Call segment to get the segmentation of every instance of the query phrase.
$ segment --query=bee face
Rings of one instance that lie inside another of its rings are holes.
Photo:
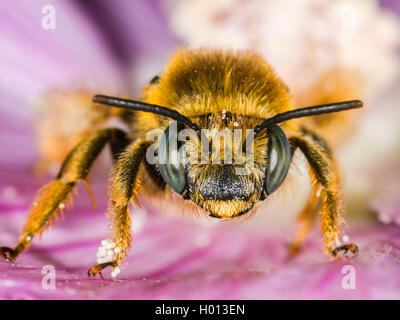
[[[263,192],[263,181],[264,175],[263,171],[259,169],[255,169],[247,175],[241,175],[237,173],[238,167],[229,164],[225,165],[211,165],[202,166],[198,168],[192,165],[188,165],[188,188],[190,191],[190,199],[210,214],[210,216],[221,218],[230,218],[239,216],[249,211],[261,199]],[[196,176],[196,174],[199,170],[203,171],[200,175]]]
[[[223,112],[220,114],[208,115],[199,121],[204,129],[198,134],[181,126],[175,122],[170,124],[164,134],[159,147],[159,169],[165,181],[169,187],[206,211],[211,216],[221,218],[230,218],[239,216],[251,210],[258,202],[277,189],[286,176],[290,161],[289,150],[286,137],[281,129],[277,127],[270,131],[263,132],[254,139],[254,132],[255,120],[238,115]]]

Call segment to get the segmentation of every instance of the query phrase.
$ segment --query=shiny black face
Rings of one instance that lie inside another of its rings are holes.
[[[254,155],[245,155],[254,160],[252,170],[247,170],[246,174],[238,173],[239,166],[232,164],[199,163],[197,158],[191,156],[187,151],[181,148],[187,143],[178,141],[178,131],[171,130],[172,124],[166,129],[160,143],[158,152],[159,156],[159,169],[163,178],[170,188],[181,195],[186,199],[190,199],[213,216],[226,218],[240,215],[248,211],[258,202],[278,189],[287,175],[291,160],[289,144],[285,134],[279,126],[273,125],[267,129],[267,134],[256,136],[254,142],[258,139],[264,139],[265,143],[254,143]],[[200,139],[196,139],[196,147],[200,143]],[[257,161],[262,154],[267,155],[261,157],[261,161]],[[175,157],[180,152],[181,157]]]

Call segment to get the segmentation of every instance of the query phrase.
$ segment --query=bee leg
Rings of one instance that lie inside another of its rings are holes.
[[[312,194],[309,200],[301,212],[297,217],[297,220],[300,225],[300,227],[296,232],[292,242],[289,243],[288,248],[288,259],[292,258],[299,253],[302,248],[305,241],[315,222],[316,215],[318,211],[321,207],[321,202],[317,195],[319,191],[318,188],[319,184],[314,181],[312,190]],[[292,159],[297,148],[297,145],[290,144],[291,154]]]
[[[311,197],[297,218],[300,225],[300,227],[296,232],[294,238],[288,247],[288,253],[290,258],[295,256],[300,252],[307,237],[313,226],[314,226],[317,214],[321,207],[321,202],[317,195],[318,187],[314,186],[313,191]]]
[[[103,269],[110,266],[114,268],[121,264],[127,253],[130,246],[131,236],[131,223],[129,209],[128,207],[131,201],[138,204],[137,195],[139,192],[139,185],[137,182],[137,176],[140,165],[145,157],[147,146],[142,140],[136,140],[128,146],[125,152],[121,154],[114,168],[114,172],[110,188],[110,197],[107,215],[110,221],[112,236],[112,240],[115,246],[114,249],[115,255],[112,261],[95,265],[89,269],[88,274],[90,276],[101,275]]]
[[[320,146],[313,141],[311,142],[304,138],[300,137],[291,137],[290,142],[292,145],[298,147],[303,153],[308,161],[312,180],[317,182],[321,187],[321,192],[320,196],[322,200],[321,221],[321,229],[326,251],[332,258],[336,257],[338,252],[345,249],[341,247],[336,248],[335,245],[339,242],[340,228],[342,221],[342,199],[339,186],[339,177],[334,163],[327,154]],[[344,245],[355,254],[358,249],[355,244]]]
[[[64,203],[68,198],[75,187],[76,183],[81,180],[86,180],[91,166],[107,142],[112,142],[117,140],[126,138],[126,134],[119,129],[111,128],[97,131],[83,140],[72,150],[64,161],[57,177],[55,180],[45,185],[39,192],[38,196],[31,206],[28,219],[24,226],[18,243],[14,248],[0,247],[0,254],[4,256],[7,260],[13,261],[24,249],[28,247],[33,238],[36,234],[40,234],[51,224],[57,213],[65,207]]]

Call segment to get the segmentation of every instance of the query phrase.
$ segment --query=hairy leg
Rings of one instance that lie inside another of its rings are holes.
[[[295,255],[301,250],[305,241],[315,222],[317,214],[321,208],[321,203],[320,199],[318,195],[319,189],[319,185],[314,183],[312,194],[309,200],[303,209],[298,216],[297,220],[300,225],[299,229],[297,230],[293,239],[289,246],[288,250],[289,256],[293,257]]]
[[[9,260],[14,260],[30,243],[36,234],[41,234],[51,223],[57,213],[65,207],[65,203],[72,192],[77,182],[83,181],[88,185],[86,180],[90,169],[93,163],[107,142],[113,143],[126,140],[126,134],[119,129],[111,128],[97,131],[80,142],[68,155],[64,161],[57,177],[55,180],[45,185],[39,192],[38,196],[31,206],[28,219],[24,226],[17,245],[13,248],[4,247],[0,247],[0,253]]]
[[[288,251],[290,257],[292,257],[300,251],[307,237],[315,223],[316,218],[322,207],[322,203],[320,195],[321,190],[321,186],[319,182],[315,180],[312,170],[309,175],[313,178],[312,183],[312,192],[311,196],[297,218],[298,223],[300,224],[300,228],[296,232],[293,241],[289,244]],[[311,138],[313,142],[317,144],[331,161],[332,164],[337,168],[333,153],[326,141],[321,136],[306,128],[302,128],[303,135]],[[291,147],[292,158],[298,147],[292,144]]]
[[[115,267],[121,264],[127,253],[130,246],[131,232],[129,205],[131,201],[137,204],[137,196],[140,190],[140,185],[137,181],[137,176],[139,168],[145,156],[147,147],[146,143],[140,140],[135,140],[119,158],[116,164],[111,186],[110,189],[110,195],[109,206],[107,214],[110,221],[112,236],[112,240],[115,246],[114,249],[115,255],[112,261],[95,265],[89,269],[88,274],[90,276],[101,275],[102,270],[108,266]]]
[[[303,153],[308,161],[312,180],[318,183],[313,185],[321,186],[321,192],[320,196],[322,200],[321,221],[321,229],[326,251],[331,257],[335,257],[339,251],[348,251],[357,252],[357,247],[353,244],[349,244],[338,247],[335,246],[339,243],[340,228],[342,221],[342,198],[340,192],[339,179],[335,164],[327,154],[323,147],[319,146],[312,138],[310,141],[301,137],[291,137],[290,142],[293,146],[298,147]]]

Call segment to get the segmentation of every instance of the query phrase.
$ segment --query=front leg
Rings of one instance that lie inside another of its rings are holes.
[[[84,139],[72,150],[64,161],[56,179],[44,186],[40,191],[35,201],[31,206],[28,218],[23,228],[22,233],[17,244],[13,248],[5,247],[0,247],[0,255],[13,262],[22,251],[28,247],[35,235],[43,233],[45,229],[49,227],[57,214],[63,209],[75,186],[80,181],[84,181],[90,192],[87,181],[88,174],[94,162],[106,144],[110,143],[112,147],[115,144],[121,145],[127,138],[125,133],[119,129],[114,128],[103,129],[93,133]]]
[[[115,255],[112,261],[107,262],[95,265],[89,269],[88,274],[90,276],[102,275],[102,270],[110,266],[114,268],[120,265],[125,257],[130,246],[131,234],[131,228],[129,208],[128,207],[131,201],[137,204],[137,195],[139,192],[139,185],[137,182],[137,176],[139,168],[146,154],[146,143],[140,140],[136,140],[121,155],[115,166],[114,173],[111,181],[109,206],[107,213],[110,222]]]
[[[334,164],[325,150],[313,141],[309,141],[304,138],[295,136],[289,139],[291,144],[301,150],[309,163],[311,176],[312,180],[321,186],[321,192],[320,196],[322,200],[321,223],[321,229],[326,251],[333,259],[341,251],[357,253],[358,249],[356,245],[351,243],[339,246],[340,227],[342,223],[342,213],[343,209],[339,183],[339,178]]]

